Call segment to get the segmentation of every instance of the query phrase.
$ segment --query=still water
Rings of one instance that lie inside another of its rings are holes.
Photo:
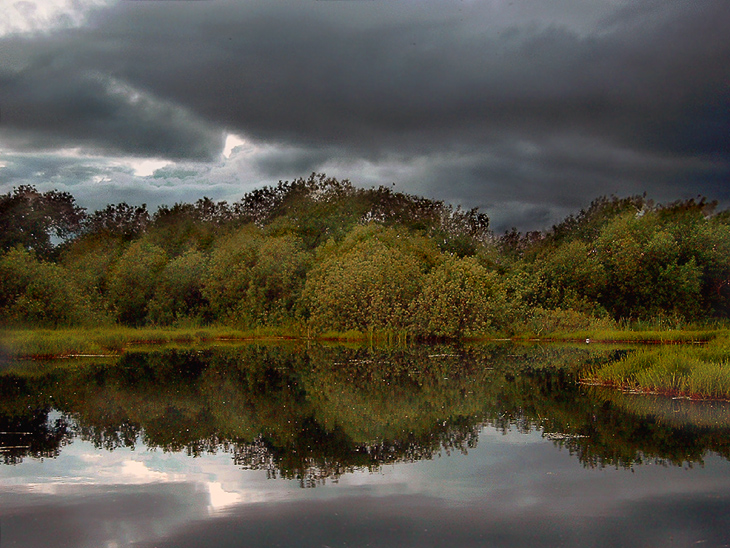
[[[624,350],[601,347],[488,346],[381,349],[286,345],[136,350],[117,359],[5,364],[0,380],[0,547],[295,547],[708,546],[730,546],[730,409],[727,403],[703,403],[624,394],[577,384],[574,376],[582,367],[618,356]]]

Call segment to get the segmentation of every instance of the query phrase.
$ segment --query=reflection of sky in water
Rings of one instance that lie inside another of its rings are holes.
[[[297,481],[267,479],[265,471],[240,470],[227,452],[195,458],[159,451],[120,449],[99,452],[88,443],[77,440],[63,449],[59,458],[0,467],[0,520],[3,548],[14,546],[144,547],[229,546],[395,546],[685,546],[702,541],[702,546],[721,546],[730,541],[730,462],[710,456],[704,465],[690,469],[645,465],[630,470],[586,469],[573,457],[541,438],[540,434],[500,433],[488,428],[468,455],[457,454],[436,456],[431,460],[384,466],[378,472],[354,472],[314,489],[301,489]]]

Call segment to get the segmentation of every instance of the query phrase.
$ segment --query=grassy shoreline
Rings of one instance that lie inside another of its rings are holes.
[[[65,357],[77,355],[117,355],[132,345],[178,343],[192,344],[215,341],[234,341],[280,339],[307,340],[358,343],[402,344],[414,341],[413,337],[405,332],[380,332],[366,333],[358,331],[313,333],[302,327],[240,329],[226,326],[190,327],[157,327],[137,328],[110,326],[95,328],[32,329],[17,328],[0,330],[0,353],[13,358],[42,358]],[[464,342],[491,342],[495,341],[540,342],[638,343],[657,345],[671,345],[704,344],[730,336],[730,329],[704,328],[660,330],[638,330],[626,329],[566,331],[541,337],[528,333],[508,337],[500,334],[475,334],[465,338]]]
[[[665,345],[648,348],[640,348],[620,359],[600,366],[584,373],[581,383],[612,387],[628,392],[651,393],[698,400],[711,399],[730,399],[730,336],[726,334],[712,339],[704,345]]]
[[[624,343],[642,345],[621,359],[596,366],[582,373],[580,383],[610,387],[627,392],[651,393],[694,399],[730,399],[730,330],[714,328],[680,330],[599,330],[553,333],[548,337],[538,337],[529,333],[511,337],[495,335],[472,336],[461,341],[467,343],[492,342],[547,343]],[[153,328],[102,327],[91,329],[8,329],[0,331],[0,363],[20,359],[53,359],[92,356],[97,357],[121,355],[128,348],[143,345],[181,344],[189,345],[236,341],[312,341],[357,344],[401,345],[415,342],[407,333],[389,332],[364,333],[357,331],[313,333],[299,327],[277,328],[239,329],[223,326],[205,327]]]
[[[300,334],[290,330],[264,328],[245,330],[221,326],[211,327],[179,328],[144,328],[106,327],[90,329],[72,328],[51,330],[47,329],[13,329],[0,331],[0,353],[11,358],[61,358],[92,355],[96,356],[109,355],[119,355],[131,346],[176,343],[194,344],[215,341],[238,341],[263,339],[300,339]]]

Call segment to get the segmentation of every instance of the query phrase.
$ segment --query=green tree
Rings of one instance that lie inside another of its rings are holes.
[[[58,265],[37,260],[34,254],[17,247],[0,257],[0,316],[4,324],[53,327],[67,325],[76,325],[91,322],[93,317],[87,304],[74,284],[70,282],[65,270]]]
[[[83,229],[84,234],[100,234],[119,237],[126,241],[136,239],[144,234],[150,223],[150,217],[145,204],[136,207],[123,203],[107,205],[104,209],[96,211],[84,220]]]
[[[149,320],[153,323],[168,325],[180,320],[189,319],[205,320],[209,318],[210,314],[208,301],[203,294],[203,282],[207,269],[207,257],[198,251],[190,250],[182,255],[170,261],[161,271],[155,284],[154,297],[148,306]]]
[[[69,277],[80,289],[86,297],[93,309],[103,316],[113,317],[109,300],[109,278],[114,264],[125,251],[125,243],[123,237],[105,232],[86,234],[76,239],[69,244],[61,256],[61,262]]]
[[[333,243],[322,249],[313,268],[308,277],[303,295],[313,323],[317,328],[346,330],[403,329],[413,327],[411,303],[419,294],[425,274],[439,261],[439,253],[432,241],[406,231],[374,225],[356,227],[340,244]]]
[[[118,321],[123,324],[136,326],[144,324],[147,319],[148,311],[148,304],[154,296],[159,276],[169,260],[164,250],[143,240],[133,242],[114,265],[110,274],[109,283],[109,297]]]
[[[657,315],[665,315],[695,318],[700,311],[701,296],[700,291],[701,272],[693,256],[682,262],[678,243],[673,235],[662,228],[654,214],[638,215],[630,213],[618,217],[603,228],[596,242],[596,251],[598,259],[604,266],[607,276],[607,283],[603,304],[615,317],[634,318],[650,318]]]
[[[283,236],[266,238],[259,249],[256,262],[251,271],[251,280],[247,297],[247,305],[251,315],[262,325],[279,325],[294,319],[297,304],[300,298],[312,254],[304,249],[304,244],[300,238],[292,235]]]
[[[541,256],[536,269],[538,275],[541,279],[536,304],[548,308],[571,308],[585,312],[594,312],[598,301],[605,291],[607,279],[604,265],[599,260],[594,246],[579,240],[573,240],[562,244]]]
[[[253,278],[253,270],[258,260],[260,248],[265,240],[262,231],[253,225],[247,225],[233,233],[222,238],[216,242],[211,253],[208,269],[203,281],[202,295],[209,301],[214,318],[224,321],[236,321],[242,323],[251,323],[252,319],[247,307],[250,286]]]
[[[54,190],[42,193],[32,186],[19,186],[10,193],[0,196],[0,251],[7,251],[19,245],[28,250],[32,250],[40,257],[46,259],[53,258],[57,247],[58,240],[64,240],[78,233],[81,229],[84,213],[83,209],[76,205],[75,200],[71,194]]]
[[[473,333],[499,329],[503,326],[507,304],[506,294],[500,285],[497,274],[489,271],[474,258],[457,258],[451,257],[435,268],[426,276],[421,294],[414,303],[413,311],[423,332],[432,335],[450,337],[459,337]]]

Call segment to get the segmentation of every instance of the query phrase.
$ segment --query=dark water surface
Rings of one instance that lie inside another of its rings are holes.
[[[133,351],[118,359],[13,364],[0,375],[0,547],[294,547],[709,546],[730,546],[730,409],[727,403],[693,402],[623,394],[575,383],[578,370],[620,354],[622,350],[591,345],[579,347],[493,345],[464,348],[355,349],[288,344]]]

